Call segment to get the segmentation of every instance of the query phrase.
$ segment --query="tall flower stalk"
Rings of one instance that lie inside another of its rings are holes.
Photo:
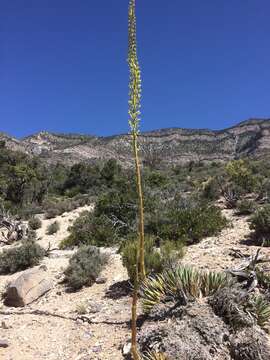
[[[144,280],[146,276],[144,258],[144,208],[140,166],[138,146],[138,141],[140,117],[141,97],[141,73],[137,53],[136,25],[135,0],[130,0],[129,6],[128,23],[128,61],[130,73],[129,86],[129,123],[131,131],[132,141],[132,146],[135,163],[138,198],[138,206],[139,208],[138,213],[139,217],[138,232],[138,258],[135,266],[136,268],[136,275],[134,284],[132,306],[132,349],[131,347],[132,355],[134,360],[140,360],[141,358],[137,348],[137,313],[138,291],[140,282]]]
[[[145,278],[144,247],[144,211],[143,196],[140,165],[138,150],[138,141],[140,117],[141,99],[141,72],[138,60],[137,51],[136,28],[135,0],[130,0],[129,11],[129,21],[128,56],[128,62],[130,71],[129,94],[129,122],[132,138],[132,145],[135,163],[139,208],[139,223],[138,227],[139,239],[139,268],[138,275],[141,280]]]

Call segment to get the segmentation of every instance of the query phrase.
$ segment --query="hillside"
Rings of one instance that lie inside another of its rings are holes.
[[[147,162],[162,162],[168,164],[180,164],[192,161],[224,161],[249,156],[255,158],[260,158],[269,152],[270,148],[270,123],[269,119],[250,119],[230,128],[216,131],[205,129],[190,129],[172,128],[156,130],[142,133],[140,139],[143,159]],[[110,158],[114,158],[124,165],[129,165],[132,161],[130,146],[130,138],[128,134],[119,135],[107,137],[101,137],[73,134],[55,134],[44,131],[34,135],[18,140],[0,133],[0,139],[4,140],[9,148],[25,152],[29,154],[34,154],[51,163],[63,162],[67,164],[73,164],[79,161],[94,161],[98,159],[105,160]]]

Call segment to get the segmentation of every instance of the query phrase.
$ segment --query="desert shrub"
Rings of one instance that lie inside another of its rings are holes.
[[[84,206],[90,203],[90,196],[87,194],[79,194],[71,198],[64,198],[52,197],[46,200],[46,201],[43,206],[45,210],[45,217],[48,219],[54,218],[61,215],[66,212],[69,212],[81,206]]]
[[[229,209],[234,209],[237,207],[237,203],[242,197],[244,193],[242,189],[242,188],[237,185],[231,184],[225,184],[225,185],[222,189],[222,193],[224,197],[226,206]]]
[[[35,230],[29,229],[29,230],[26,237],[22,239],[25,242],[32,242],[36,241],[37,237],[37,234]]]
[[[47,208],[45,214],[46,219],[51,219],[56,217],[60,215],[60,212],[58,208],[54,207],[49,207],[51,208]]]
[[[252,173],[250,166],[247,161],[241,159],[239,160],[234,160],[229,162],[226,166],[226,171],[229,178],[234,184],[240,187],[247,192],[251,192],[255,189],[256,183],[256,178]]]
[[[111,246],[118,242],[119,238],[117,230],[110,219],[104,215],[96,216],[90,212],[83,212],[70,228],[70,233],[69,237],[62,241],[61,248],[65,248],[83,245],[108,246]]]
[[[220,209],[213,205],[204,204],[206,205],[199,204],[192,206],[188,205],[186,206],[168,207],[168,210],[160,214],[155,218],[149,219],[146,225],[146,230],[151,233],[165,240],[179,241],[188,245],[199,241],[205,237],[214,235],[220,232],[227,224],[227,220],[223,217]]]
[[[212,177],[211,177],[201,185],[201,196],[206,199],[213,201],[218,199],[220,195],[220,187],[218,182],[216,178]]]
[[[4,274],[13,273],[32,267],[39,264],[39,263],[46,254],[45,250],[37,244],[32,242],[26,242],[19,246],[14,248],[8,249],[4,249],[0,256],[0,274]]]
[[[73,255],[69,262],[69,265],[65,271],[65,280],[69,288],[73,290],[77,290],[85,286],[89,286],[93,284],[100,273],[102,269],[108,260],[108,256],[101,253],[99,249],[95,247],[91,246],[83,246]]]
[[[168,180],[164,173],[163,173],[159,171],[150,171],[152,172],[147,172],[144,177],[144,181],[148,186],[153,187],[163,187],[168,181]]]
[[[184,253],[183,247],[171,242],[167,241],[158,248],[156,246],[155,238],[150,236],[146,236],[145,241],[145,266],[147,275],[154,273],[158,273],[162,272],[165,268],[170,266],[182,257]],[[138,244],[135,238],[126,242],[121,251],[123,264],[127,269],[130,280],[134,282],[136,274],[136,265],[138,258]]]
[[[255,231],[254,232],[254,236],[257,241],[261,242],[265,241],[264,242],[265,245],[269,245],[270,237],[270,205],[265,205],[256,211],[254,215],[251,217],[250,228]]]
[[[59,222],[57,221],[54,222],[49,225],[48,226],[46,232],[47,235],[52,235],[58,232],[60,228]]]
[[[258,193],[258,198],[261,199],[266,199],[268,203],[270,199],[270,182],[269,178],[261,178],[260,176],[260,181],[258,181],[257,189],[256,190],[257,195]]]
[[[36,217],[32,217],[28,222],[28,224],[30,228],[30,229],[35,230],[39,229],[40,227],[41,229],[42,223],[40,219]]]
[[[137,210],[136,193],[134,189],[127,186],[127,184],[119,184],[119,189],[114,189],[107,192],[98,197],[95,208],[95,215],[98,216],[104,215],[110,218],[113,218],[122,223],[128,225],[133,222],[137,215]],[[126,233],[127,227],[122,227],[122,233]]]
[[[21,218],[29,221],[31,219],[36,215],[42,213],[43,211],[41,204],[31,203],[33,204],[26,204],[28,203],[17,206],[13,205],[12,208],[12,212],[17,215]]]
[[[251,215],[256,209],[256,205],[254,201],[252,200],[244,199],[239,201],[238,200],[236,208],[237,214],[242,215]]]
[[[120,177],[122,173],[122,169],[115,159],[108,159],[110,160],[106,161],[101,170],[100,174],[101,178],[101,182],[104,182],[106,186],[112,187],[114,184],[118,182]]]
[[[73,210],[72,201],[68,200],[50,199],[52,200],[48,200],[44,206],[45,208],[45,215],[46,219],[51,219],[56,217],[66,212]]]

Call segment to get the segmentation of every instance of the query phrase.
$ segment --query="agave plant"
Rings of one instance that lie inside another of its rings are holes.
[[[168,360],[168,359],[164,353],[149,352],[149,353],[145,355],[143,360]]]
[[[270,289],[270,274],[265,272],[266,271],[261,270],[257,268],[255,268],[256,273],[259,285],[264,288],[266,289]]]
[[[209,296],[213,295],[216,291],[230,284],[231,280],[226,273],[209,271],[210,272],[206,272],[202,273],[202,279],[201,290],[204,296]]]
[[[194,299],[214,294],[217,290],[230,284],[230,279],[228,275],[224,273],[206,272],[199,271],[191,267],[182,266],[173,270],[169,270],[159,275],[146,279],[142,286],[142,303],[144,312],[149,313],[154,306],[168,299],[172,299],[179,302],[186,303],[191,299]]]
[[[256,319],[258,325],[265,329],[269,330],[270,322],[270,304],[263,296],[259,295],[252,298],[249,303],[246,310]]]
[[[150,312],[153,307],[157,304],[160,303],[166,298],[168,291],[166,284],[166,281],[164,275],[157,275],[149,278],[144,281],[141,287],[142,293],[142,301],[143,311],[146,313]]]

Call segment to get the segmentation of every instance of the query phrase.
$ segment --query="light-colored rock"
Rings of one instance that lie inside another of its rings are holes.
[[[127,343],[124,345],[122,350],[123,356],[127,356],[127,355],[131,354],[131,343],[129,343],[131,342]]]
[[[95,284],[105,284],[107,281],[108,280],[104,277],[98,277],[95,282],[97,283]]]
[[[48,273],[44,267],[39,267],[24,271],[21,275],[9,284],[6,292],[5,299],[5,305],[9,306],[18,307],[22,307],[33,302],[43,295],[51,289],[53,285],[52,281],[48,277]]]

